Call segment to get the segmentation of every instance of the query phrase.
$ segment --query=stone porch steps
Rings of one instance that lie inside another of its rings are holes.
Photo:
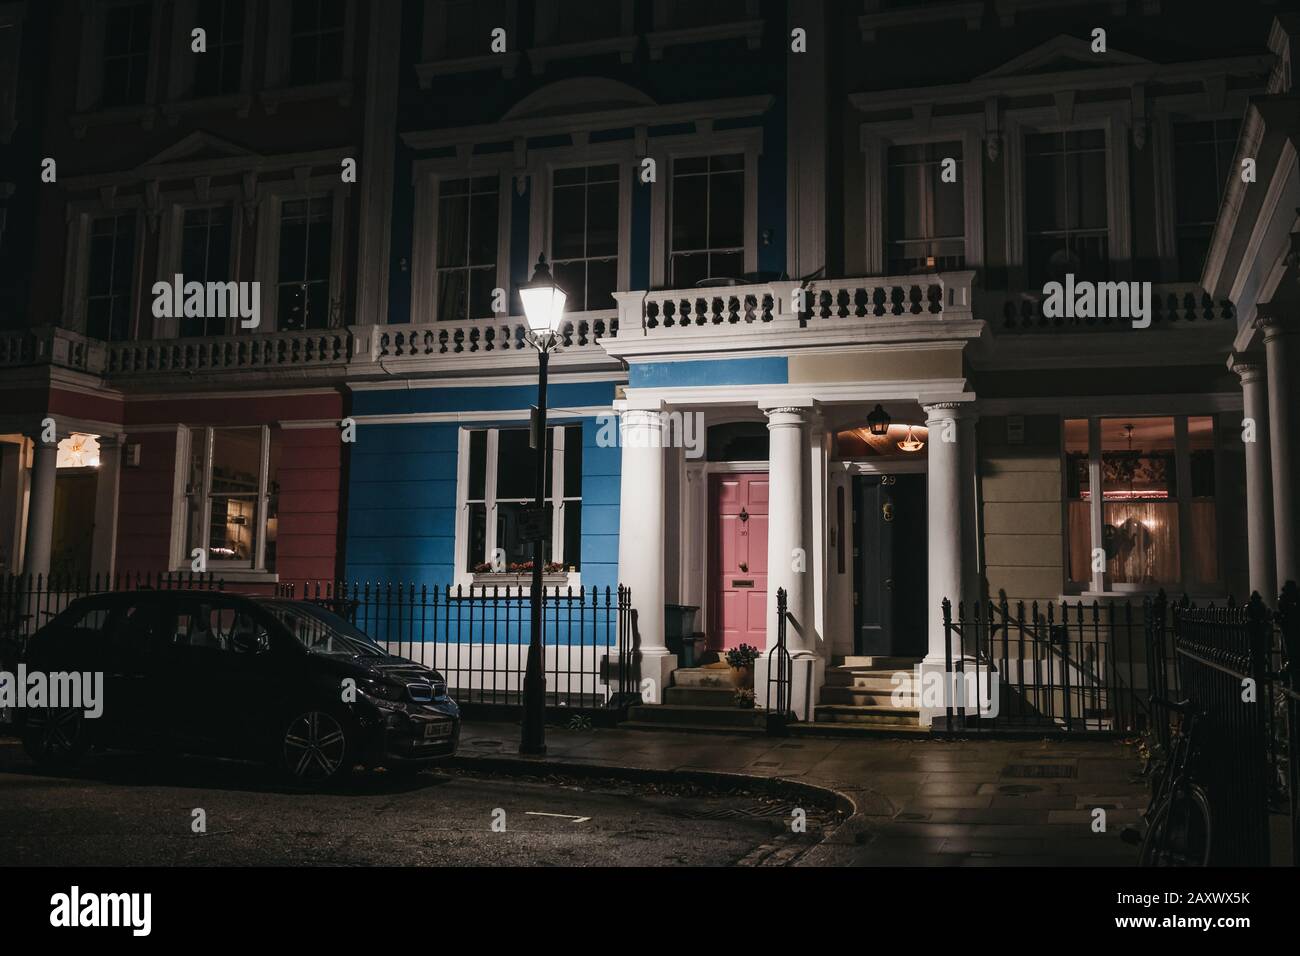
[[[672,675],[672,685],[664,689],[662,702],[649,703],[629,708],[627,721],[619,725],[630,729],[681,730],[738,733],[765,733],[766,717],[763,712],[736,706],[732,668],[724,664],[676,669]]]
[[[672,672],[672,687],[698,687],[731,691],[734,686],[729,665],[720,667],[708,666],[692,668],[678,668]]]
[[[899,707],[894,704],[894,693],[897,687],[893,679],[898,672],[911,674],[917,662],[915,658],[876,656],[847,656],[840,665],[827,668],[819,702],[814,711],[816,723],[844,726],[920,729],[919,704],[913,688],[908,687]]]
[[[888,694],[894,690],[893,671],[889,673],[841,668],[829,668],[826,672],[824,686],[862,690]]]
[[[828,683],[821,688],[820,703],[830,705],[879,706],[889,707],[893,705],[894,688],[890,686],[882,689],[866,689],[856,685],[848,686],[833,685]],[[910,691],[901,696],[900,701],[904,707],[915,707],[918,703],[915,694]]]
[[[862,706],[835,704],[819,704],[815,709],[815,721],[820,722],[874,726],[919,726],[919,710],[912,708],[897,708],[890,706]]]
[[[673,685],[664,690],[664,704],[678,704],[696,707],[708,706],[735,709],[734,689],[729,686],[719,687],[692,685],[679,686]]]
[[[846,656],[838,667],[854,670],[864,670],[893,673],[898,670],[904,670],[910,672],[918,662],[919,658],[879,656]]]

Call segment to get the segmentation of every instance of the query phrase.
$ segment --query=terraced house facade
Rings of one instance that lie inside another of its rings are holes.
[[[1240,3],[1228,23],[1212,7],[1155,0],[790,1],[752,0],[187,2],[0,3],[7,41],[50,30],[63,59],[18,70],[60,119],[11,132],[27,159],[7,169],[6,306],[0,343],[0,558],[8,571],[37,574],[181,571],[202,555],[208,571],[246,589],[339,580],[474,589],[524,583],[536,366],[518,293],[543,256],[568,298],[561,348],[550,364],[548,588],[628,588],[637,623],[640,682],[654,694],[696,685],[681,633],[696,652],[776,644],[780,591],[798,717],[928,723],[927,707],[880,698],[876,672],[970,655],[943,619],[943,603],[1137,599],[1160,589],[1201,599],[1275,593],[1296,571],[1298,119],[1293,63],[1300,22],[1274,2]],[[202,281],[259,281],[260,325],[207,315],[154,318],[150,288],[178,273]],[[207,54],[188,55],[195,18],[209,25]],[[499,623],[485,615],[455,642],[472,645]],[[108,24],[104,49],[84,49],[92,17]],[[40,181],[41,158],[57,158],[57,182]]]

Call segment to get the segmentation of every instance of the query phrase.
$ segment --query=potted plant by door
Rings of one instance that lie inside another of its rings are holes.
[[[734,686],[738,689],[752,689],[754,682],[754,662],[759,655],[758,649],[754,646],[743,643],[726,651],[726,659],[732,670],[731,672]]]

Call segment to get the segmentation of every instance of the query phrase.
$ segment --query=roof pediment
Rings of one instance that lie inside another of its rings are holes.
[[[1108,47],[1105,54],[1094,53],[1091,48],[1091,41],[1061,34],[983,74],[979,78],[988,78],[1035,75],[1090,69],[1101,69],[1118,66],[1153,65],[1152,61]]]
[[[259,155],[243,147],[204,131],[194,131],[147,160],[143,165],[148,166],[239,158],[252,158]]]
[[[502,117],[502,121],[534,119],[564,115],[575,115],[651,107],[658,105],[650,96],[625,83],[598,77],[582,77],[558,81],[542,87],[520,100]]]

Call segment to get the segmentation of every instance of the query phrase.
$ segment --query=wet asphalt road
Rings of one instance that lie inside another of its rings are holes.
[[[76,772],[63,775],[38,774],[16,741],[0,737],[0,865],[518,865],[560,866],[765,865],[791,861],[816,839],[789,833],[789,807],[755,794],[714,795],[686,789],[667,792],[617,781],[517,778],[431,770],[405,780],[379,771],[359,773],[335,793],[298,792],[279,784],[260,767],[232,762],[119,753],[91,755]],[[194,810],[204,810],[207,833],[193,833]],[[492,830],[499,811],[504,811],[505,833]]]

